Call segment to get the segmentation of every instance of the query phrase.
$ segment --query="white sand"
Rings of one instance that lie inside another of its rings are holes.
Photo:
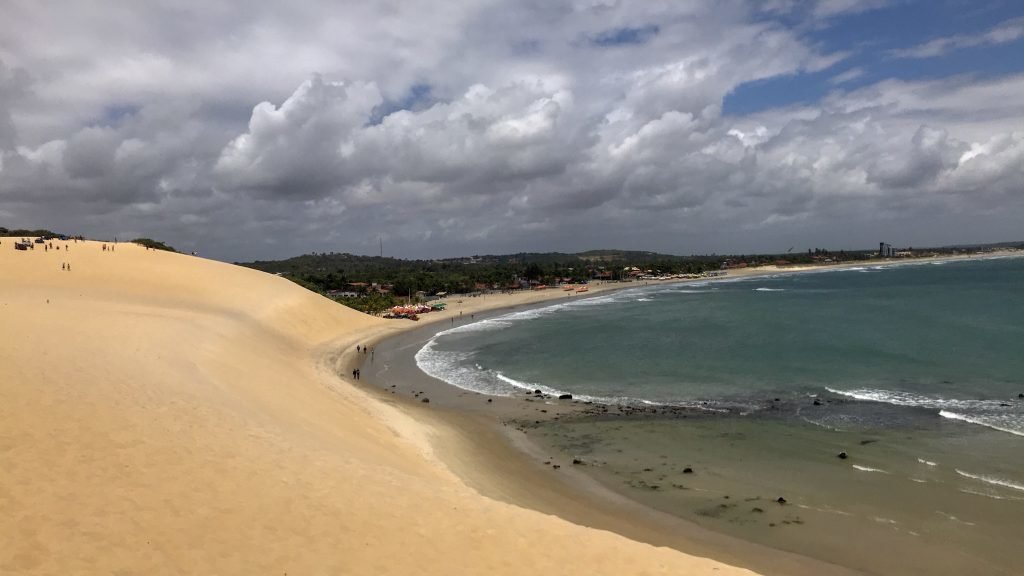
[[[56,242],[60,251],[15,252],[11,238],[0,243],[0,555],[1,574],[745,574],[749,572],[566,522],[560,519],[485,498],[469,488],[432,456],[433,429],[335,377],[332,366],[343,360],[334,353],[416,324],[367,317],[306,291],[284,279],[227,264],[121,244],[110,254],[97,243]],[[462,313],[515,302],[491,297],[466,300]],[[61,271],[61,261],[73,264],[70,272]]]

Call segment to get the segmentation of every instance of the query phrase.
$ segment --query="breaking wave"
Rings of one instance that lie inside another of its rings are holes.
[[[829,392],[858,400],[883,403],[899,406],[935,409],[941,417],[987,427],[998,431],[1024,437],[1024,414],[1021,403],[1011,404],[1007,402],[995,400],[951,399],[898,391],[871,389],[840,390],[832,388],[826,388]]]
[[[956,468],[955,471],[960,476],[979,481],[988,484],[1020,491],[1024,491],[1024,484],[1022,484],[1008,480],[980,474],[973,474]]]

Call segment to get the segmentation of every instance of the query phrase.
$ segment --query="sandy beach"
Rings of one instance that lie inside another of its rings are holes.
[[[277,277],[224,263],[123,244],[105,252],[99,242],[55,242],[52,250],[15,251],[6,238],[0,246],[0,314],[5,328],[0,347],[0,534],[0,572],[24,574],[83,573],[499,574],[539,572],[613,574],[749,574],[753,572],[670,548],[727,553],[737,542],[702,543],[708,532],[689,527],[690,543],[665,538],[642,507],[544,477],[535,469],[516,465],[517,452],[486,418],[393,399],[338,376],[365,359],[355,357],[355,346],[372,344],[423,324],[463,321],[485,311],[567,297],[558,290],[452,299],[447,312],[426,315],[421,323],[383,320],[355,312]],[[771,573],[812,573],[800,556],[768,555]],[[621,284],[593,285],[590,293],[619,288]]]
[[[0,246],[0,314],[5,328],[0,351],[0,541],[0,572],[23,574],[85,573],[448,574],[462,573],[745,574],[750,572],[667,548],[654,546],[483,496],[438,460],[436,442],[450,433],[386,404],[335,376],[334,368],[360,343],[395,333],[405,327],[351,311],[280,278],[218,262],[119,244],[114,252],[103,251],[99,242],[53,242],[60,250],[16,252],[7,238]],[[490,306],[495,300],[466,301],[463,314]]]
[[[548,512],[590,526],[602,527],[653,544],[672,546],[687,552],[719,559],[767,574],[851,574],[862,573],[803,555],[780,552],[792,547],[781,540],[770,547],[754,544],[748,536],[730,537],[680,520],[679,514],[656,512],[689,505],[703,511],[705,497],[698,494],[748,492],[740,500],[748,500],[747,506],[762,506],[763,523],[804,524],[803,514],[813,516],[807,524],[786,533],[805,533],[805,541],[814,543],[804,547],[849,566],[860,565],[861,546],[828,547],[833,539],[848,542],[875,526],[869,515],[866,527],[855,522],[837,522],[827,511],[820,514],[799,504],[797,515],[775,504],[749,504],[750,494],[759,494],[757,481],[745,487],[727,485],[717,476],[695,482],[702,487],[691,505],[675,501],[667,495],[652,500],[643,490],[616,489],[623,479],[606,472],[608,461],[597,467],[573,466],[573,449],[552,441],[551,430],[564,439],[561,442],[591,451],[586,431],[569,440],[566,430],[556,427],[560,416],[582,430],[579,418],[593,413],[600,423],[600,410],[574,401],[529,396],[495,397],[453,387],[425,376],[411,357],[438,331],[448,326],[423,326],[388,339],[376,348],[375,362],[364,359],[360,364],[365,380],[423,419],[436,419],[461,430],[441,444],[443,447],[461,442],[467,452],[476,448],[476,457],[466,462],[464,455],[441,452],[447,465],[487,495]],[[918,570],[923,566],[943,567],[942,573],[956,573],[960,566],[974,561],[966,556],[937,554],[912,538],[897,541],[890,537],[890,546],[875,541],[876,549],[893,549],[891,558],[903,558]],[[665,463],[655,450],[631,452],[657,470],[652,475],[638,472],[641,466],[627,455],[617,456],[609,448],[602,457],[614,461],[617,457],[627,477],[637,473],[636,481],[651,481],[643,476],[663,477]],[[742,276],[777,275],[822,270],[822,268],[744,270]],[[502,482],[495,484],[493,477],[474,478],[481,461],[487,463],[485,469],[503,469]],[[622,419],[606,420],[609,429],[600,435],[613,443]],[[782,494],[792,498],[795,484],[778,485],[768,489],[773,498]],[[965,257],[890,262],[893,266],[964,259]],[[763,463],[744,466],[751,454],[738,457],[736,466],[752,474]],[[476,321],[507,313],[509,309],[476,314]],[[642,421],[660,417],[638,414],[629,419],[643,427]],[[757,541],[773,540],[750,525]],[[608,406],[612,416],[623,416],[622,406]],[[546,305],[545,301],[513,308],[516,310]],[[697,425],[703,415],[698,411],[690,415]],[[660,454],[672,453],[675,447],[662,446]],[[668,432],[673,418],[661,417]],[[838,268],[863,266],[864,263],[839,265]],[[831,534],[819,539],[823,529]],[[730,431],[734,424],[721,424]],[[735,522],[750,524],[740,517]]]

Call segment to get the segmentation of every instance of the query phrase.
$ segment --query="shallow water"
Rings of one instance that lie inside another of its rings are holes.
[[[1005,479],[1020,468],[1020,449],[1014,438],[982,427],[968,427],[936,419],[935,426],[884,430],[867,429],[836,431],[770,416],[740,417],[707,415],[683,419],[592,417],[532,425],[528,431],[533,440],[550,448],[556,459],[580,458],[585,469],[610,487],[654,507],[691,520],[703,526],[752,541],[875,574],[1021,574],[1024,562],[1012,552],[1021,544],[1019,528],[1024,520],[1024,491]],[[964,450],[965,446],[985,446],[981,451]],[[990,470],[985,476],[970,471]],[[845,450],[847,459],[836,457]]]
[[[919,263],[731,281],[649,286],[502,316],[440,333],[416,355],[417,365],[427,373],[459,387],[494,394],[516,394],[537,388],[615,404],[692,406],[706,412],[687,416],[588,416],[530,424],[530,435],[562,459],[581,457],[590,472],[611,487],[658,508],[719,531],[875,574],[1024,574],[1024,563],[1014,555],[1024,517],[1024,401],[1016,396],[1024,391],[1024,258],[940,264]]]

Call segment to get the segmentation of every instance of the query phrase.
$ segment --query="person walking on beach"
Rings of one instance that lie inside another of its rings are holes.
[[[361,352],[361,346],[357,344],[357,354]]]

